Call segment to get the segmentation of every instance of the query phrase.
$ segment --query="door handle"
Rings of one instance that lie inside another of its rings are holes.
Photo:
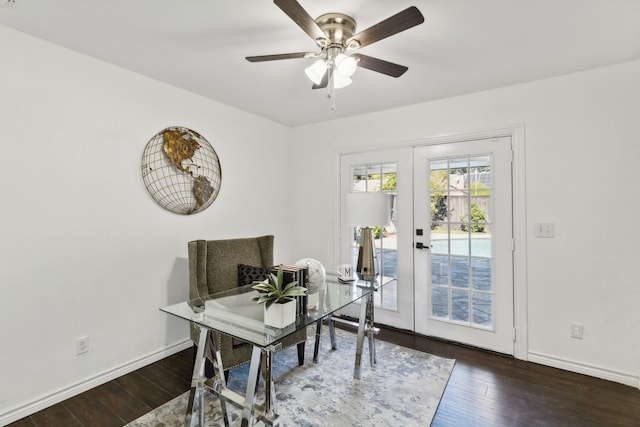
[[[428,250],[430,247],[427,245],[425,245],[421,242],[416,242],[415,244],[415,248],[418,249],[423,249]]]

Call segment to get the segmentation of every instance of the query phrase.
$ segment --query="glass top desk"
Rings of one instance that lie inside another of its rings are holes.
[[[209,389],[220,398],[225,425],[230,425],[226,407],[227,402],[242,408],[241,426],[252,426],[254,417],[272,426],[280,424],[274,405],[274,387],[271,369],[273,352],[279,349],[282,338],[316,323],[316,338],[313,362],[317,362],[322,320],[329,319],[332,347],[335,348],[335,337],[333,331],[332,314],[352,303],[362,300],[359,318],[354,371],[354,378],[359,379],[363,344],[365,333],[369,338],[370,364],[375,365],[374,320],[373,297],[374,292],[392,279],[380,277],[373,281],[356,280],[350,283],[339,282],[336,275],[327,274],[327,279],[319,292],[318,304],[305,315],[298,316],[295,323],[281,329],[265,325],[263,321],[263,305],[251,300],[257,293],[250,285],[165,307],[160,310],[194,323],[200,330],[198,348],[194,366],[189,403],[184,425],[204,425],[204,390]],[[253,346],[246,392],[243,396],[227,388],[216,335],[214,331],[226,334],[249,343]],[[254,397],[261,366],[265,368],[263,374],[265,394],[264,411],[254,407]],[[203,372],[207,354],[215,356],[215,377],[208,381]]]

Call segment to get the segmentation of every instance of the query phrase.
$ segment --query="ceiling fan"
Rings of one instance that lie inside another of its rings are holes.
[[[393,77],[399,77],[407,71],[408,67],[365,55],[351,52],[411,28],[424,22],[424,17],[414,5],[356,34],[356,20],[349,16],[339,13],[326,13],[314,20],[296,0],[274,0],[275,4],[284,12],[306,33],[312,38],[320,49],[320,52],[303,52],[245,57],[249,62],[258,62],[289,59],[318,58],[305,72],[313,83],[312,89],[329,87],[329,97],[333,97],[333,89],[343,87],[351,83],[351,77],[357,66]]]

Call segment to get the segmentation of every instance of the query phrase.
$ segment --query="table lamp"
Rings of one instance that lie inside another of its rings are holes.
[[[356,269],[356,273],[359,278],[365,280],[373,280],[380,272],[376,262],[376,257],[374,244],[373,227],[388,225],[390,216],[390,195],[380,192],[356,192],[346,194],[346,221],[348,225],[364,227],[362,229]]]

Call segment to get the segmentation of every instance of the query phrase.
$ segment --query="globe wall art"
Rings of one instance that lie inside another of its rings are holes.
[[[147,190],[155,202],[163,208],[174,213],[186,215],[201,212],[211,205],[219,193],[221,184],[221,169],[219,159],[214,149],[205,138],[193,130],[183,127],[169,127],[154,135],[146,146],[142,156],[141,167],[142,179]]]

